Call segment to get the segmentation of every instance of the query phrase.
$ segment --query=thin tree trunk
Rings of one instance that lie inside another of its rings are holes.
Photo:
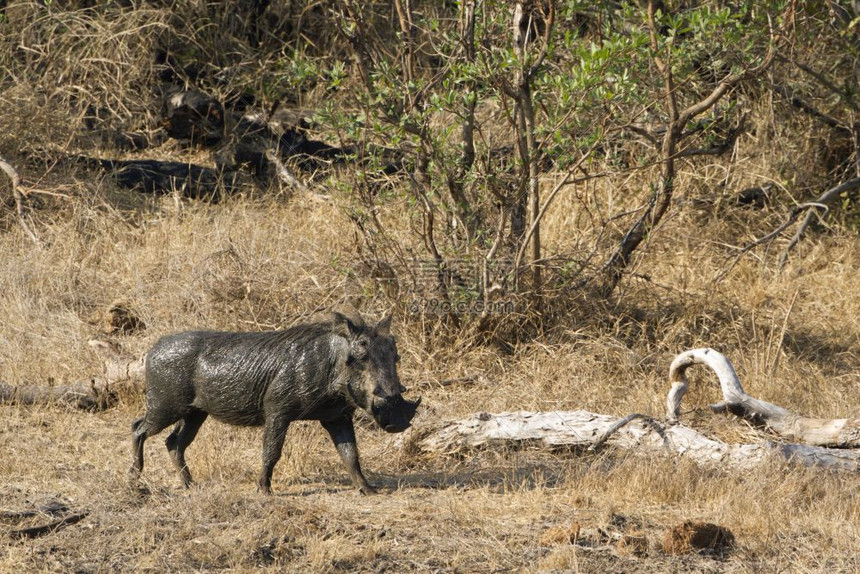
[[[544,30],[539,52],[533,54],[529,48],[532,42],[531,35],[537,28],[534,21],[538,3],[518,0],[514,8],[512,25],[514,49],[519,61],[514,86],[509,93],[516,100],[515,112],[518,148],[521,162],[522,178],[525,195],[517,198],[512,215],[528,212],[528,225],[531,235],[530,257],[532,268],[532,288],[539,301],[542,285],[541,254],[539,177],[540,173],[540,150],[535,137],[536,122],[532,92],[532,81],[546,58],[555,18],[554,0],[547,1],[547,11],[542,13]],[[512,231],[518,239],[522,237],[527,225],[515,226],[512,219]]]
[[[402,65],[403,78],[407,84],[411,83],[414,79],[414,34],[413,13],[411,4],[411,0],[395,0],[395,4],[400,25],[403,46]]]

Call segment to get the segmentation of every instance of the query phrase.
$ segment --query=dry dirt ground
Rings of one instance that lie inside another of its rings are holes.
[[[146,494],[129,487],[126,478],[129,456],[128,426],[137,404],[98,414],[83,414],[58,408],[3,407],[0,427],[3,512],[49,507],[53,510],[28,518],[2,518],[2,572],[229,571],[493,572],[502,571],[651,572],[851,572],[860,567],[855,551],[858,504],[853,496],[859,479],[778,466],[739,476],[613,453],[601,455],[532,452],[480,453],[457,460],[425,460],[404,458],[392,438],[368,429],[359,433],[367,469],[383,494],[362,498],[349,486],[332,447],[313,424],[292,428],[285,456],[275,474],[275,494],[269,498],[254,492],[260,432],[207,423],[188,455],[198,483],[188,491],[180,487],[160,440],[147,444]],[[690,518],[718,523],[729,528],[737,538],[732,549],[667,555],[660,546],[669,528]],[[19,531],[85,512],[83,519],[29,539]],[[825,517],[818,506],[830,507]]]
[[[127,485],[129,408],[89,415],[57,409],[2,408],[3,510],[9,512],[55,505],[55,513],[3,520],[4,553],[0,568],[7,572],[226,571],[496,572],[501,571],[650,572],[718,572],[855,571],[859,566],[853,546],[857,533],[856,477],[840,477],[777,466],[740,477],[616,454],[601,456],[521,451],[498,454],[480,453],[462,460],[421,461],[404,459],[391,439],[371,430],[360,433],[366,465],[383,494],[365,498],[352,491],[328,441],[312,424],[292,428],[286,457],[275,474],[275,494],[268,498],[254,492],[259,433],[207,423],[188,455],[199,484],[186,491],[179,486],[160,441],[150,441],[145,495]],[[734,549],[669,556],[660,547],[668,528],[691,517],[725,524],[737,536]],[[16,531],[86,512],[85,518],[34,538],[23,538]],[[845,506],[820,523],[816,506],[833,504],[841,490]],[[767,516],[780,516],[780,523],[774,525]],[[634,546],[624,543],[632,538],[642,540]]]

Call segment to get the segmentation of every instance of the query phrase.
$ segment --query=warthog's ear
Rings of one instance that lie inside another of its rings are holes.
[[[348,338],[353,338],[361,332],[361,327],[339,312],[332,312],[332,323],[333,331]]]
[[[391,314],[388,314],[376,325],[374,329],[378,335],[383,336],[388,336],[390,333],[390,329],[392,318]]]

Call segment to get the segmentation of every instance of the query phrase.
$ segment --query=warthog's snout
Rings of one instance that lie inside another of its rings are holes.
[[[421,397],[414,401],[405,400],[400,394],[383,399],[378,399],[374,401],[371,407],[371,413],[381,428],[388,432],[395,433],[404,431],[409,427],[421,402]]]

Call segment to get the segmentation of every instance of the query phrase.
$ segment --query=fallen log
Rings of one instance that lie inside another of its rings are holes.
[[[717,466],[739,470],[750,469],[775,459],[789,460],[807,466],[853,471],[860,471],[860,452],[848,450],[836,450],[800,444],[779,444],[771,442],[734,445],[711,439],[692,429],[678,424],[665,426],[652,418],[640,415],[623,418],[579,410],[573,411],[478,413],[464,419],[446,422],[434,429],[425,429],[417,434],[412,443],[419,451],[450,454],[459,453],[476,447],[537,445],[553,449],[560,446],[596,449],[604,444],[637,452],[684,458],[703,466]]]
[[[42,504],[37,507],[18,511],[0,511],[0,520],[19,520],[42,515],[53,516],[64,513],[69,512],[69,508],[67,504],[58,499],[54,498],[46,503]]]
[[[113,392],[103,385],[97,385],[94,379],[89,386],[84,383],[57,386],[39,385],[14,386],[0,381],[0,402],[4,403],[24,405],[57,404],[64,404],[80,410],[91,411],[105,410],[116,403],[117,398]]]
[[[124,393],[142,392],[144,387],[144,365],[142,357],[134,357],[124,352],[116,346],[102,341],[93,340],[88,343],[104,356],[104,372],[102,376],[94,378],[87,382],[80,382],[64,385],[11,385],[0,381],[0,403],[27,405],[62,404],[76,409],[88,411],[102,411],[113,407]]]
[[[731,363],[726,357],[713,349],[704,348],[687,351],[677,356],[670,366],[669,378],[672,386],[667,398],[667,419],[674,423],[679,419],[681,401],[688,388],[686,372],[692,366],[701,364],[709,367],[717,374],[724,400],[709,407],[715,412],[728,412],[763,427],[784,439],[809,445],[845,448],[860,447],[860,418],[824,419],[800,416],[776,405],[752,397],[745,392]]]
[[[104,358],[104,379],[109,383],[114,384],[125,381],[143,389],[144,372],[145,366],[143,356],[135,356],[125,351],[119,346],[109,342],[98,340],[91,340],[87,343]]]

